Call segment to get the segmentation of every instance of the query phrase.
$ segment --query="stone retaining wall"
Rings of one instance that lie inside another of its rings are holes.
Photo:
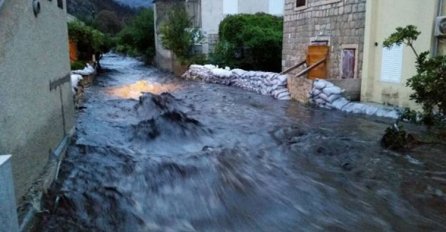
[[[288,76],[288,89],[290,93],[292,99],[304,104],[309,103],[309,93],[311,92],[313,85],[313,80],[308,79],[304,78],[297,78],[290,76]]]

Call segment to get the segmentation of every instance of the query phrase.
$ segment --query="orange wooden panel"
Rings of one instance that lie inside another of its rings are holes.
[[[78,60],[78,59],[77,43],[76,42],[70,39],[69,42],[69,46],[70,62],[72,63]]]
[[[329,46],[323,45],[311,45],[308,47],[307,62],[307,66],[310,66],[325,58],[328,58],[329,50]],[[308,76],[309,79],[326,79],[328,75],[327,68],[327,64],[328,63],[324,62],[313,69],[309,71]]]

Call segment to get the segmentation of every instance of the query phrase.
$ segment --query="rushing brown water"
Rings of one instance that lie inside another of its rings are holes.
[[[150,67],[145,67],[136,60],[115,55],[106,55],[102,65],[108,69],[86,93],[85,109],[78,113],[75,138],[61,167],[60,177],[46,197],[48,212],[43,215],[41,231],[50,231],[292,231],[446,231],[446,147],[438,145],[421,146],[410,152],[399,154],[382,149],[378,143],[389,121],[305,107],[294,102],[285,102],[230,87],[180,80]],[[139,90],[154,92],[144,94],[137,100]]]

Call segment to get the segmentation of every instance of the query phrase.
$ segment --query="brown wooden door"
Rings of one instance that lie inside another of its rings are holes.
[[[328,60],[329,48],[329,46],[325,45],[310,45],[308,48],[307,61],[307,65],[308,67],[320,61],[325,58]],[[327,61],[322,63],[313,69],[309,71],[308,75],[308,79],[326,79],[328,75],[327,68]]]

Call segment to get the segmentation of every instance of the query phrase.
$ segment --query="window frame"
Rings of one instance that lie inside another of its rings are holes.
[[[354,71],[353,69],[354,73],[353,78],[346,78],[349,79],[358,79],[358,73],[359,69],[358,65],[359,59],[358,54],[359,56],[359,45],[357,44],[346,44],[341,46],[341,50],[340,68],[340,74],[341,80],[344,73],[343,72],[343,51],[346,50],[355,50],[355,54]]]
[[[64,0],[57,0],[57,5],[60,9],[64,9]]]
[[[405,49],[403,45],[394,45],[390,48],[385,48],[384,46],[381,50],[380,59],[381,59],[380,66],[380,74],[379,78],[380,82],[384,83],[397,84],[401,84],[403,81],[404,75],[403,77],[404,65],[404,51]],[[385,55],[394,55],[391,60],[397,64],[398,64],[398,69],[399,70],[393,71],[398,73],[398,75],[392,75],[389,79],[388,76],[384,75],[387,70],[388,66],[384,66],[385,61],[386,59]],[[391,77],[398,77],[397,79]],[[384,52],[387,51],[387,53]]]
[[[324,5],[336,3],[340,2],[344,2],[344,0],[323,0],[323,1],[311,3],[311,7],[316,7]],[[310,0],[305,0],[305,4],[306,5],[297,7],[297,0],[295,0],[294,3],[294,8],[296,11],[301,10],[302,10],[306,9],[310,7],[308,1]]]
[[[305,2],[305,4],[300,6],[297,6],[297,2],[300,0],[294,0],[294,9],[297,10],[303,10],[307,8],[308,8],[308,0],[304,0]]]

